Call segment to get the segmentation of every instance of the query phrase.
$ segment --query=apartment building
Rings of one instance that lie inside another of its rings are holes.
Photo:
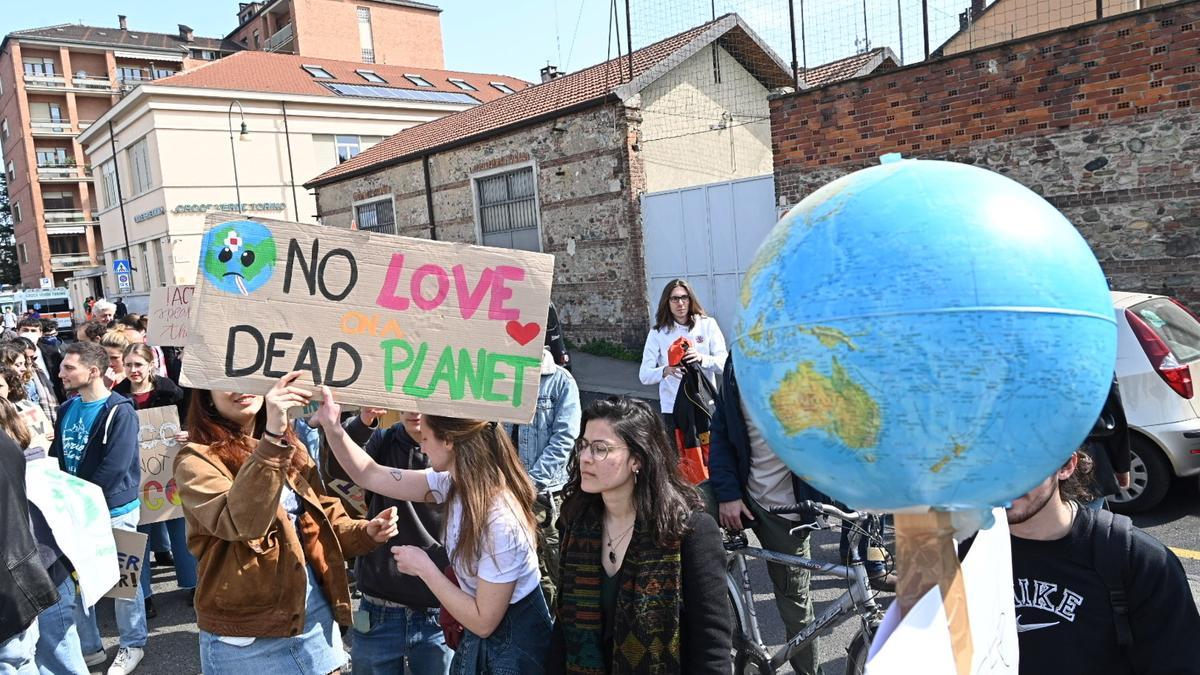
[[[47,278],[57,287],[76,272],[99,266],[103,240],[99,232],[93,174],[77,138],[139,84],[165,78],[199,64],[216,60],[239,49],[228,40],[195,36],[190,28],[181,24],[176,35],[129,30],[125,17],[120,15],[118,28],[66,24],[11,32],[0,43],[0,148],[12,212],[22,285],[36,289]]]
[[[268,0],[261,2],[239,3],[238,27],[226,37],[244,49],[303,55],[311,57],[376,64],[404,65],[421,68],[443,69],[444,63],[439,7],[411,0]]]

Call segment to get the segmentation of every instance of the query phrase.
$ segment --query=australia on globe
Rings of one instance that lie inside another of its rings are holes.
[[[923,506],[957,509],[1002,506],[1044,479],[1081,443],[1099,413],[1112,378],[1116,348],[1116,328],[1106,281],[1089,247],[1068,220],[1041,197],[1012,180],[980,168],[947,162],[902,160],[853,173],[819,189],[791,210],[773,229],[744,277],[734,349],[742,396],[754,422],[789,467],[814,486],[853,507],[884,511]]]

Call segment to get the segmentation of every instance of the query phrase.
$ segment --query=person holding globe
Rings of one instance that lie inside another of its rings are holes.
[[[289,427],[288,410],[306,405],[312,393],[296,384],[299,371],[281,377],[266,395],[196,390],[191,398],[188,416],[191,442],[176,458],[175,475],[187,524],[189,546],[200,562],[195,600],[203,672],[210,674],[260,672],[335,673],[347,661],[337,625],[351,625],[351,605],[345,559],[369,552],[396,533],[396,509],[388,509],[370,521],[350,519],[337,499],[326,496],[314,464]]]

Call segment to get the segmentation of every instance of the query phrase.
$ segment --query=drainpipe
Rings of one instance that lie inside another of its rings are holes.
[[[111,119],[107,124],[110,135],[110,139],[114,169],[114,176],[116,184],[117,194],[117,199],[119,205],[127,259],[129,262],[131,272],[136,270],[132,264],[131,248],[129,242],[126,216],[121,188],[121,183],[114,130]]]
[[[288,116],[285,101],[281,102],[284,126],[286,147],[288,155],[288,163],[290,182],[290,187],[293,199],[295,219],[298,223],[300,220],[300,215],[298,207],[298,201],[296,193],[296,188],[288,123]]]
[[[429,156],[425,155],[422,159],[425,187],[425,194],[430,233],[430,237],[433,241],[438,239],[434,210],[431,182],[431,177]]]

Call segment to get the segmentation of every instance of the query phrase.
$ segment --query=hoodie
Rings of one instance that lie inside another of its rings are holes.
[[[139,418],[131,400],[117,393],[111,393],[93,423],[76,475],[100,487],[103,491],[110,510],[127,505],[138,499],[141,479],[139,440]],[[59,406],[54,438],[49,453],[58,459],[60,469],[67,470],[62,450],[64,412],[79,399],[73,398]]]

